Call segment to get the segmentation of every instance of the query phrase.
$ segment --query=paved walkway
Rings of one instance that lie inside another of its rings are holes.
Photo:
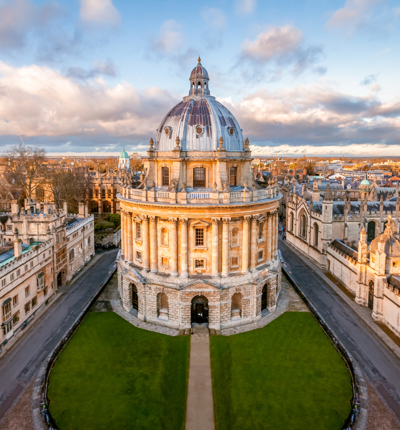
[[[214,414],[211,373],[210,353],[209,332],[208,327],[201,325],[193,328],[193,332],[191,339],[189,374],[187,403],[186,420],[186,430],[214,430]]]

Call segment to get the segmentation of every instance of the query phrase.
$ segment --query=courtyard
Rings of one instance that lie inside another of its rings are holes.
[[[341,428],[351,409],[352,390],[350,375],[343,360],[310,313],[304,312],[286,312],[266,326],[260,329],[230,336],[211,336],[211,360],[215,417],[215,428],[219,430],[232,429],[302,429],[335,430]]]

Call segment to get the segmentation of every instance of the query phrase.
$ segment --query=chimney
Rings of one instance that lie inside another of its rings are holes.
[[[84,203],[81,203],[80,201],[79,206],[79,217],[85,217],[85,207]]]
[[[68,213],[68,208],[67,203],[65,200],[63,203],[63,210],[65,215],[69,214]]]
[[[17,200],[13,200],[11,204],[11,213],[14,214],[18,214],[19,212],[19,206]]]
[[[14,234],[14,256],[15,258],[19,258],[22,254],[22,240],[18,238],[18,231],[19,230],[15,229]]]

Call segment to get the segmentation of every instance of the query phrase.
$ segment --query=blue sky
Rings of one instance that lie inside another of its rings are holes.
[[[44,146],[49,153],[116,154],[125,146],[128,151],[145,151],[165,113],[187,93],[189,75],[199,56],[210,74],[210,91],[234,113],[251,142],[253,154],[310,155],[375,155],[400,156],[400,1],[380,0],[354,0],[266,1],[248,0],[203,2],[165,1],[80,0],[60,1],[0,0],[0,145],[4,149],[21,141]]]

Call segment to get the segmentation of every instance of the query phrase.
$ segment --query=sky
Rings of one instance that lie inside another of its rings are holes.
[[[145,153],[164,115],[188,93],[190,72],[201,55],[202,64],[210,73],[210,92],[235,115],[245,135],[249,137],[253,155],[309,156],[400,156],[400,0],[228,0],[196,2],[172,0],[70,0],[66,1],[0,0],[0,153],[21,142],[44,147],[49,154],[116,155],[125,147],[128,152]]]

